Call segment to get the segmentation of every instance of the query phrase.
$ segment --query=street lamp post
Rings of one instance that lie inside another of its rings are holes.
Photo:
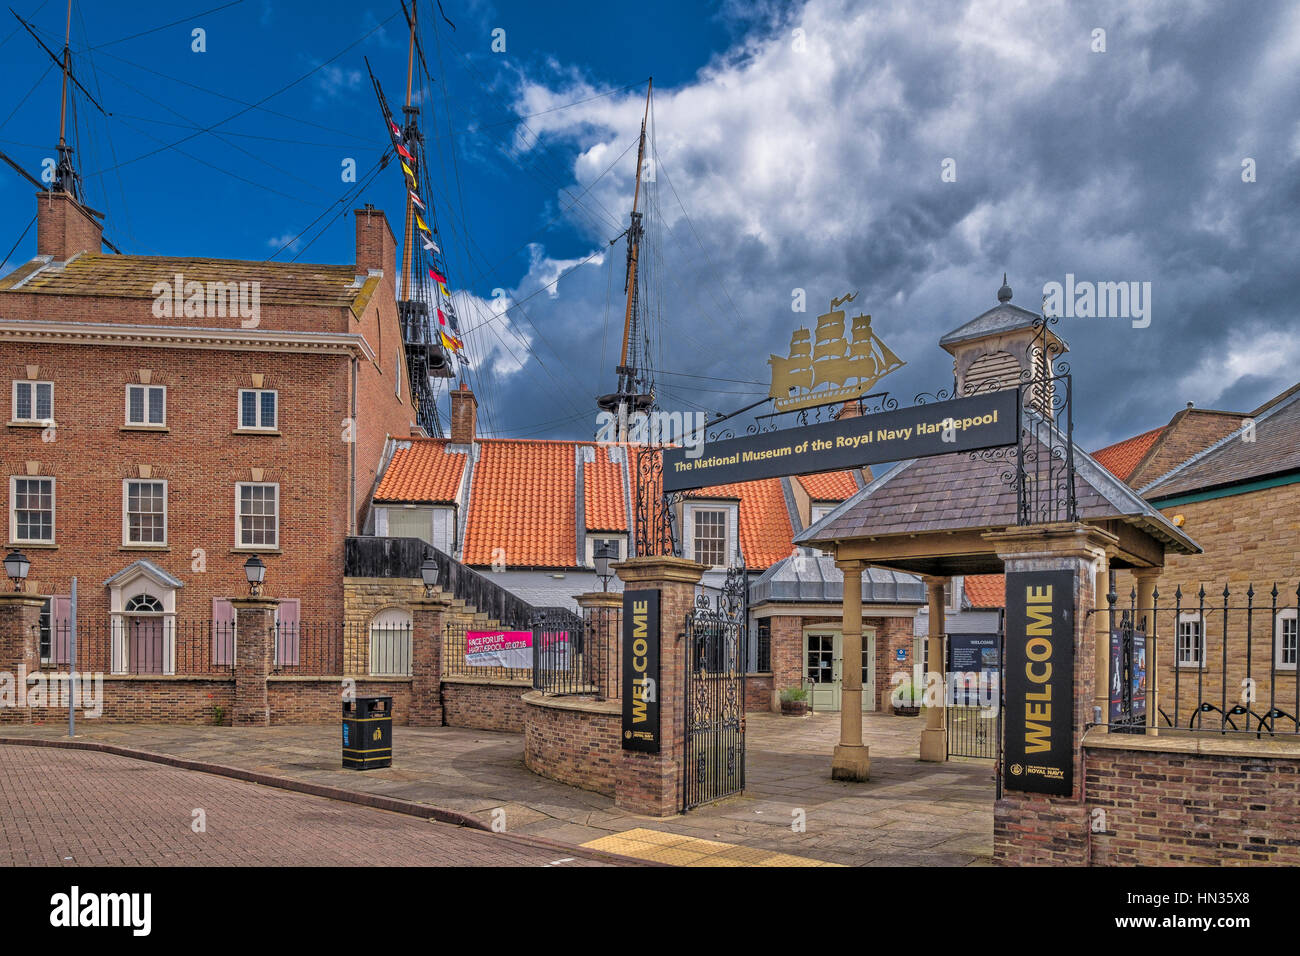
[[[14,585],[13,592],[21,592],[29,571],[31,564],[29,559],[19,551],[13,550],[5,557],[4,564],[6,573]]]
[[[258,555],[251,555],[244,564],[244,568],[249,587],[250,596],[261,596],[266,572],[266,566]]]
[[[610,567],[615,552],[609,541],[602,541],[595,547],[594,560],[596,574],[602,583],[602,591],[607,591],[612,574]]]

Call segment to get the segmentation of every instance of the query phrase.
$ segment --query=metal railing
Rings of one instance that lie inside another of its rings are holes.
[[[533,634],[534,659],[533,688],[555,695],[589,695],[601,699],[620,697],[621,607],[586,607],[578,617],[568,612],[547,614],[534,623]]]
[[[1300,589],[1282,591],[1276,584],[1262,592],[1249,585],[1243,590],[1175,589],[1171,600],[1155,589],[1150,607],[1139,607],[1135,589],[1121,602],[1113,591],[1108,596],[1111,642],[1107,679],[1110,713],[1103,715],[1103,723],[1133,731],[1154,725],[1166,730],[1250,734],[1255,736],[1300,734],[1300,684],[1297,680],[1297,659],[1300,654]]]
[[[236,665],[237,627],[231,621],[178,621],[162,617],[118,620],[107,623],[77,625],[77,671],[144,676],[232,676]],[[348,625],[338,622],[312,623],[283,622],[276,625],[272,640],[271,674],[334,677],[348,672],[360,675],[410,677],[413,672],[413,635],[411,625]],[[58,669],[70,666],[71,625],[66,621],[33,627],[43,669]]]
[[[76,667],[79,672],[143,675],[196,675],[231,676],[234,668],[235,633],[233,623],[221,621],[178,621],[168,618],[139,617],[105,623],[79,623],[76,630]],[[67,668],[71,662],[71,623],[63,621],[35,627],[42,667],[52,669]]]

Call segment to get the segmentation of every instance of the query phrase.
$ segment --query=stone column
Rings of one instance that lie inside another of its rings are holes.
[[[270,712],[267,681],[272,667],[275,632],[275,617],[279,599],[260,597],[231,598],[236,616],[236,634],[235,693],[232,720],[233,725],[270,725]]]
[[[870,764],[869,748],[863,744],[862,727],[862,685],[861,680],[862,634],[861,595],[864,561],[837,561],[836,565],[843,573],[842,627],[841,722],[840,740],[833,752],[831,774],[833,780],[864,781],[869,780]]]
[[[944,589],[951,578],[926,576],[924,580],[928,596],[928,672],[925,676],[927,692],[923,704],[924,725],[921,732],[920,757],[921,761],[942,762],[947,758],[945,701],[946,689],[946,665],[944,649],[945,618]],[[932,683],[930,674],[939,674],[939,683]],[[932,700],[937,692],[939,696],[937,701]]]
[[[985,535],[985,539],[993,543],[1007,573],[1021,571],[1066,570],[1074,576],[1073,691],[1071,702],[1071,751],[1075,765],[1072,790],[1069,796],[1055,796],[1009,790],[995,804],[994,831],[994,860],[1001,865],[1087,865],[1090,821],[1084,797],[1085,778],[1079,768],[1085,725],[1091,721],[1098,679],[1096,647],[1099,630],[1086,611],[1096,606],[1098,582],[1103,580],[1096,569],[1105,562],[1106,552],[1117,544],[1116,537],[1099,528],[1081,523],[1060,522],[1017,528]],[[1014,635],[1007,633],[1008,651]]]
[[[616,699],[621,696],[621,639],[619,611],[622,605],[622,595],[618,592],[591,592],[574,596],[588,626],[584,635],[584,654],[586,658],[588,679],[595,685],[597,698]]]
[[[694,606],[696,588],[704,573],[704,566],[688,560],[672,557],[637,557],[614,566],[626,590],[658,590],[660,594],[660,673],[657,691],[660,705],[660,752],[653,754],[622,750],[616,772],[615,805],[630,812],[659,817],[675,815],[681,811],[685,721],[684,706],[686,655],[684,627],[687,615]]]
[[[1161,568],[1135,569],[1134,574],[1137,584],[1139,625],[1145,615],[1145,632],[1148,638],[1146,651],[1147,659],[1146,667],[1147,679],[1147,718],[1148,734],[1159,735],[1159,703],[1158,668],[1159,646],[1151,638],[1156,629],[1157,624],[1153,610],[1155,600],[1154,596]],[[1169,639],[1173,638],[1174,634],[1171,629]]]
[[[1092,606],[1096,608],[1094,616],[1095,641],[1094,646],[1096,681],[1091,713],[1086,717],[1091,723],[1099,712],[1101,724],[1109,724],[1110,606],[1108,598],[1109,588],[1109,554],[1103,551],[1096,564],[1094,587],[1095,602]],[[1078,614],[1082,617],[1086,610],[1080,605]]]
[[[412,608],[412,697],[408,721],[410,726],[443,726],[444,716],[441,694],[441,659],[443,643],[445,614],[450,607],[450,599],[439,593],[432,597],[421,597],[414,602]]]
[[[0,674],[4,675],[0,680],[0,723],[31,723],[31,711],[27,706],[27,675],[39,672],[39,617],[46,598],[37,595],[15,592],[0,592]],[[3,685],[11,681],[9,688]]]

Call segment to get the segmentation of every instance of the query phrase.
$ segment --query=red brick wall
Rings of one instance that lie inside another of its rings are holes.
[[[532,689],[528,682],[472,683],[443,678],[442,697],[445,725],[449,726],[520,733],[524,728],[524,707],[521,697]]]
[[[801,686],[803,671],[803,619],[796,617],[774,616],[770,618],[771,624],[771,662],[774,685],[778,691],[791,687]]]
[[[772,675],[760,675],[750,674],[745,677],[745,707],[746,711],[772,712],[773,708],[773,698],[774,680]]]
[[[348,365],[346,358],[270,353],[27,345],[4,348],[0,379],[26,377],[25,364],[39,364],[39,376],[54,380],[55,441],[44,441],[41,429],[7,428],[3,443],[3,496],[8,510],[8,477],[26,475],[26,461],[38,461],[40,474],[56,479],[56,548],[23,545],[32,562],[31,577],[40,593],[68,594],[71,576],[77,575],[86,637],[84,666],[107,670],[107,649],[92,630],[108,623],[107,578],[139,558],[147,559],[184,582],[177,594],[178,618],[206,622],[212,615],[212,598],[246,594],[245,553],[235,552],[235,482],[252,480],[251,468],[264,468],[263,480],[280,484],[280,553],[266,555],[268,592],[273,596],[302,599],[302,621],[340,621],[342,614],[343,540],[347,533],[347,457],[338,426],[346,412]],[[139,464],[151,465],[153,478],[168,481],[168,544],[165,550],[122,547],[122,480],[137,477]],[[167,432],[123,431],[126,384],[138,382],[138,369],[150,370],[152,383],[167,386]],[[253,373],[263,374],[263,387],[279,390],[280,435],[236,435],[238,389],[251,387]]]
[[[525,701],[525,740],[524,763],[532,772],[576,787],[609,795],[615,793],[615,776],[621,753],[621,709],[618,702],[592,705],[602,710],[577,710],[547,706],[540,694],[529,694]]]
[[[197,725],[214,723],[215,707],[222,707],[222,724],[229,726],[234,702],[234,679],[124,678],[104,678],[101,716],[93,719],[84,716],[85,707],[77,709],[78,727],[92,726],[97,723],[153,723]],[[338,679],[286,680],[273,678],[267,682],[272,724],[327,724],[341,719],[341,686]],[[410,682],[362,681],[355,686],[358,696],[393,696],[394,723],[406,725],[410,702]],[[38,708],[32,712],[34,720],[61,724],[66,721],[67,712],[65,707]]]
[[[1087,801],[1094,820],[1104,811],[1104,832],[1091,833],[1091,864],[1125,866],[1300,864],[1300,757],[1230,756],[1086,748]]]
[[[905,671],[910,677],[917,662],[913,656],[914,624],[913,618],[881,618],[867,621],[877,627],[876,645],[877,657],[876,686],[877,710],[886,713],[891,713],[891,697],[894,685],[892,679],[896,672]],[[896,652],[900,649],[905,649],[907,653],[905,662],[898,662]]]

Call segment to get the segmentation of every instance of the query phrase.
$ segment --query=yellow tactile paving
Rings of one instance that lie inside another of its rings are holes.
[[[649,861],[689,867],[727,866],[804,867],[839,866],[833,863],[752,847],[742,846],[643,828],[637,828],[583,843],[583,847]]]

